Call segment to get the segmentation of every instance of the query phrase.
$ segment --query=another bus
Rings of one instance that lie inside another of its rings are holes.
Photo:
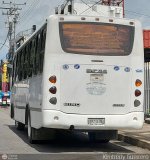
[[[11,102],[11,116],[15,121],[18,129],[23,129],[27,124],[29,141],[32,143],[41,138],[40,133],[48,129],[52,132],[56,130],[72,130],[88,132],[90,140],[101,140],[107,142],[116,137],[118,129],[139,129],[143,126],[144,118],[143,106],[144,86],[144,62],[143,43],[142,30],[140,22],[136,20],[131,20],[118,18],[98,17],[93,16],[53,15],[48,18],[46,23],[23,44],[16,52],[13,61],[13,76]]]

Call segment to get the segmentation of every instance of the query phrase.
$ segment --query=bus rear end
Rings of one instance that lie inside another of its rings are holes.
[[[67,129],[72,128],[77,130],[96,131],[105,130],[114,131],[122,128],[125,129],[134,128],[138,129],[142,127],[144,119],[143,107],[144,83],[143,63],[144,64],[142,40],[142,30],[139,22],[120,19],[109,20],[109,18],[81,17],[79,16],[59,17],[54,16],[48,21],[48,25],[53,23],[58,25],[54,29],[51,25],[51,31],[48,27],[48,33],[52,35],[47,40],[47,46],[45,58],[45,70],[44,74],[45,78],[44,91],[48,96],[43,97],[43,123],[45,127]],[[52,79],[55,79],[55,83],[53,83]]]

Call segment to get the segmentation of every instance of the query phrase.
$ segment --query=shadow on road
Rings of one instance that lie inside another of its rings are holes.
[[[84,152],[82,153],[89,152],[108,152],[127,153],[133,153],[133,151],[127,149],[121,146],[122,145],[118,143],[114,143],[117,141],[113,141],[107,144],[99,143],[93,143],[89,142],[87,134],[76,132],[64,134],[64,133],[57,134],[56,138],[54,140],[50,141],[40,141],[40,144],[30,144],[28,141],[27,133],[27,129],[26,129],[23,131],[18,131],[14,125],[9,125],[8,127],[19,137],[27,144],[31,147],[35,149],[39,152],[44,153],[54,153],[77,152]]]

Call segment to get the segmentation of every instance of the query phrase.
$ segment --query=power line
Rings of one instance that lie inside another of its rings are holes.
[[[32,13],[34,8],[38,5],[41,0],[33,0],[33,2],[29,5],[28,10],[26,10],[22,16],[20,18],[20,22],[24,20],[26,16],[27,19],[28,15],[30,15]]]
[[[39,5],[40,5],[40,2],[42,1],[38,0],[39,1],[35,0],[37,1],[33,0],[28,9],[29,10],[26,10],[22,16],[20,18],[20,24],[22,27],[25,23],[26,25],[26,22],[32,14],[32,12],[36,11],[34,10],[33,9]],[[58,4],[61,4],[59,3],[65,0],[59,0]]]
[[[8,38],[9,33],[8,31],[6,38],[4,42],[0,48],[0,52],[1,51],[3,47],[4,47],[6,43]]]
[[[9,48],[9,46],[5,44],[6,47]],[[0,43],[2,46],[3,44],[4,43]]]
[[[4,1],[3,2],[2,4],[5,5],[9,5],[9,7],[5,6],[7,7],[0,7],[0,9],[5,9],[6,11],[6,13],[2,12],[4,13],[2,14],[7,16],[7,20],[6,24],[8,25],[8,33],[5,41],[0,49],[1,50],[5,44],[8,38],[9,38],[9,47],[10,45],[9,52],[9,56],[8,60],[11,62],[15,49],[15,45],[16,29],[16,25],[18,21],[19,13],[20,9],[21,10],[23,9],[17,6],[25,5],[27,3],[22,4],[18,3],[12,2],[11,1],[8,3]]]
[[[29,15],[31,15],[32,11],[33,13],[33,8],[35,8],[38,4],[40,1],[41,0],[36,1],[38,0],[34,0],[32,4],[30,4],[29,8],[20,18],[20,23],[21,25],[25,24],[28,19]],[[22,24],[22,22],[23,22],[23,23]]]
[[[28,16],[29,18],[32,14],[31,13],[33,12],[33,8],[35,8],[38,4],[40,1],[41,0],[35,1],[37,0],[34,0],[32,4],[31,4],[29,8],[20,18],[20,24],[22,27],[25,23],[26,25],[27,20],[28,22]]]
[[[24,17],[26,17],[28,14],[30,14],[30,11],[32,11],[33,8],[33,9],[35,4],[38,2],[36,0],[33,0],[33,2],[29,6],[28,9],[24,12],[24,14],[19,18],[23,20],[20,20],[21,21],[24,20]],[[40,1],[38,0],[38,1]]]
[[[34,8],[39,4],[40,0],[33,0],[33,2],[29,5],[28,10],[26,10],[22,16],[20,18],[20,22],[24,21],[25,24],[25,19],[34,11],[32,9]],[[60,0],[58,3],[58,4],[63,1],[65,0]]]
[[[88,5],[87,3],[82,0],[80,1],[82,2],[88,6],[89,7],[91,8],[88,8],[88,10],[93,7],[93,6],[97,4],[97,1],[96,4],[95,4],[92,6]],[[102,12],[99,13],[99,12],[94,10],[95,12],[101,15],[101,13],[104,15],[104,13]],[[80,15],[84,13],[85,12],[87,11],[82,11],[84,12],[80,13]],[[99,0],[98,4],[100,2]]]
[[[90,9],[97,4],[100,3],[101,0],[100,0],[96,2],[91,6],[88,7],[90,8],[88,8],[82,12],[81,11],[80,15],[84,13]]]

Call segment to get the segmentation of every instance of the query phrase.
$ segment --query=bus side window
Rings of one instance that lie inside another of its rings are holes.
[[[44,57],[45,47],[46,35],[46,31],[45,27],[42,31],[41,36],[41,49],[39,57],[39,70],[41,74],[43,70],[43,65]]]
[[[20,79],[24,79],[24,47],[22,50],[21,63],[21,67],[22,69],[21,68],[22,72],[22,78]]]
[[[18,78],[20,82],[22,79],[22,49],[19,54],[19,59],[18,72]]]
[[[28,43],[26,47],[26,59],[27,57],[26,62],[26,67],[27,73],[27,77],[29,77],[30,67],[30,51],[29,53],[30,44]]]
[[[36,38],[36,42],[35,55],[35,69],[36,75],[38,72],[38,67],[39,69],[38,65],[39,51],[39,35],[37,35]]]
[[[16,58],[15,71],[15,76],[14,74],[15,78],[14,76],[15,80],[16,81],[17,81],[18,75],[18,54],[17,52]]]
[[[19,67],[20,63],[19,65],[20,61],[19,63],[20,56],[18,51],[17,56],[17,72],[16,79],[18,82],[19,78]]]
[[[22,74],[21,80],[25,79],[24,78],[24,70],[25,72],[24,64],[25,52],[25,48],[22,49],[21,62]]]
[[[24,49],[24,61],[23,65],[24,73],[23,78],[26,79],[27,77],[27,45]]]
[[[20,70],[20,53],[18,53],[17,58],[17,81],[19,80],[19,76],[20,72],[19,74]]]
[[[12,86],[13,86],[16,79],[15,80],[16,67],[16,57],[15,57],[13,62],[13,66],[12,79]]]
[[[42,48],[43,46],[42,47],[43,41],[42,43],[43,39],[43,29],[41,32],[41,37],[40,48],[40,52],[44,49]]]
[[[32,44],[31,54],[31,58],[33,69],[32,71],[34,75],[38,74],[36,72],[36,64],[35,66],[36,62],[36,52],[35,54],[36,41],[34,37]]]
[[[32,61],[32,57],[31,53],[32,47],[32,40],[29,44],[28,49],[28,56],[29,60],[28,65],[29,65],[28,74],[29,77],[32,77],[32,67],[33,69]]]
[[[38,71],[40,74],[40,57],[41,59],[40,55],[42,51],[42,33],[41,31],[39,38],[39,50],[37,62],[38,64]]]

